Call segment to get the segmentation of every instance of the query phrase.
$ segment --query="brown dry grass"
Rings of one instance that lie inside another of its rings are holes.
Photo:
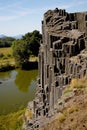
[[[73,88],[81,89],[82,88],[86,88],[87,86],[87,76],[81,79],[72,79],[71,84],[70,82],[70,87]]]

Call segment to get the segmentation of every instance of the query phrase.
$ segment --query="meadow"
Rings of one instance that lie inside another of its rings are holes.
[[[7,47],[5,48],[0,48],[0,66],[2,64],[6,64],[8,62],[11,64],[15,64],[14,61],[14,57],[12,55],[12,48],[11,47]]]

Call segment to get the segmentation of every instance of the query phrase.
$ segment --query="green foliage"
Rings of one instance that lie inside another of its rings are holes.
[[[27,64],[29,59],[30,53],[30,52],[29,48],[28,43],[23,40],[15,40],[13,43],[12,47],[13,51],[13,55],[15,59],[15,61],[18,67],[22,68],[24,64]]]
[[[40,41],[42,38],[42,36],[39,31],[36,30],[30,33],[25,34],[25,36],[23,36],[21,40],[16,40],[12,43],[13,55],[15,59],[16,65],[21,68],[25,68],[23,67],[27,66],[29,59],[30,55],[32,55],[37,56],[39,51]]]
[[[31,33],[24,34],[26,35],[24,37],[23,35],[23,40],[24,40],[28,43],[29,47],[29,51],[30,50],[32,55],[37,56],[39,51],[40,43],[41,38],[42,40],[42,36],[39,31],[36,30]]]
[[[38,40],[33,36],[32,35],[30,42],[30,51],[31,51],[33,55],[38,56],[39,47],[40,45]]]
[[[12,43],[15,39],[11,37],[6,37],[4,38],[0,38],[0,48],[3,47],[9,47],[13,44]]]

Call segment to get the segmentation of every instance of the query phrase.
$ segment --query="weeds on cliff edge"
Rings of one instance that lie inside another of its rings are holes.
[[[59,116],[58,120],[61,124],[66,118],[66,115],[64,114],[63,114]]]
[[[73,90],[68,88],[64,90],[64,94],[71,93],[72,91]]]

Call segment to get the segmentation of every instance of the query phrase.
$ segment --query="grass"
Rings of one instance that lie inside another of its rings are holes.
[[[3,65],[7,63],[8,62],[11,64],[15,64],[14,61],[14,59],[12,55],[12,48],[11,47],[8,47],[4,48],[0,48],[0,54],[3,54],[3,56],[4,57],[0,58],[0,65],[2,65],[3,63]]]
[[[72,92],[72,89],[68,88],[67,87],[64,91],[64,94],[67,94]]]
[[[70,108],[68,108],[67,112],[70,114],[74,112],[79,110],[79,107],[76,105],[71,106]]]
[[[64,114],[63,114],[58,117],[58,121],[61,123],[66,119],[66,115]]]
[[[3,53],[5,55],[10,54],[11,56],[12,52],[12,48],[11,47],[8,47],[4,48],[0,48],[0,53]]]
[[[0,130],[22,130],[23,120],[23,114],[25,113],[25,109],[24,109],[22,110],[21,110],[17,112],[10,114],[9,114],[5,116],[0,116]]]
[[[87,88],[87,75],[85,78],[81,79],[72,79],[71,84],[70,82],[70,87],[73,88],[78,89],[82,89]]]
[[[74,89],[82,90],[83,89],[87,89],[87,76],[83,77],[85,78],[79,79],[72,79],[70,84],[67,86],[63,93],[64,94],[68,94],[72,92],[73,92]]]

